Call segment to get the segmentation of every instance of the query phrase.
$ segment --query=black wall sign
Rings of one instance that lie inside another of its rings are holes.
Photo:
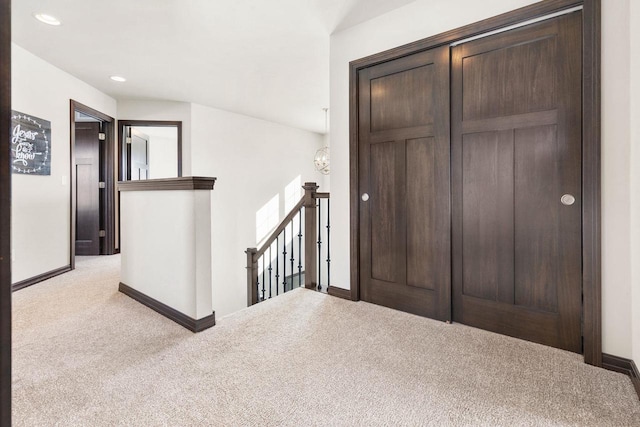
[[[12,173],[17,174],[46,175],[51,175],[51,143],[50,139],[51,131],[51,123],[46,120],[31,116],[12,110],[11,137],[11,161]]]

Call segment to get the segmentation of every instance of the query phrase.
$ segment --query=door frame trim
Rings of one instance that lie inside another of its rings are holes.
[[[182,177],[182,121],[143,120],[132,120],[118,119],[118,157],[119,181],[125,181],[126,166],[124,155],[124,136],[122,131],[125,126],[158,127],[170,127],[177,126],[177,177]]]
[[[600,66],[600,32],[601,0],[546,0],[437,35],[350,62],[349,69],[349,129],[350,223],[350,296],[353,301],[360,300],[359,265],[359,221],[358,136],[358,72],[362,69],[405,56],[451,43],[574,7],[583,5],[582,49],[583,73],[582,90],[583,97],[582,126],[582,182],[583,188],[582,203],[582,259],[583,263],[582,278],[583,300],[582,314],[583,326],[583,351],[585,363],[602,367],[601,308],[601,218],[600,212],[601,200],[600,154],[601,144],[600,89],[601,85]]]
[[[0,425],[7,426],[11,425],[12,393],[12,316],[11,263],[11,185],[12,174],[10,166],[11,92],[11,0],[0,0]]]
[[[105,190],[104,203],[100,205],[100,212],[104,219],[105,238],[100,243],[100,255],[111,255],[115,253],[115,149],[114,143],[115,129],[115,119],[90,107],[71,99],[70,104],[70,266],[71,270],[75,269],[76,208],[76,185],[75,156],[75,111],[100,119],[104,123],[103,130],[106,135],[104,151],[108,154],[105,158],[100,160],[100,168],[104,168]]]

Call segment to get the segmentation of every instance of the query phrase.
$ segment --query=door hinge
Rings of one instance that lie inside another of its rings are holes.
[[[102,189],[106,188],[106,183],[104,182],[99,182],[99,188]]]
[[[128,144],[131,144],[132,142],[132,138],[130,137],[126,137],[125,141],[127,145]]]
[[[98,135],[98,139],[101,141],[105,141],[106,139],[106,134],[102,132],[99,132]]]
[[[106,231],[104,230],[99,230],[99,237],[106,237]]]

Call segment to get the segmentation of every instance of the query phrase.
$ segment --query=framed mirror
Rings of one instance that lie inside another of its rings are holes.
[[[119,120],[119,181],[173,178],[182,176],[182,121]]]

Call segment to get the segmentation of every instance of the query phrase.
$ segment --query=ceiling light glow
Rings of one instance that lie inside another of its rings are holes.
[[[110,79],[117,82],[125,82],[126,80],[125,78],[120,76],[114,75],[109,77],[111,78]]]
[[[51,15],[42,13],[34,13],[33,16],[38,20],[46,24],[54,26],[58,26],[61,25],[61,21],[55,17]]]

